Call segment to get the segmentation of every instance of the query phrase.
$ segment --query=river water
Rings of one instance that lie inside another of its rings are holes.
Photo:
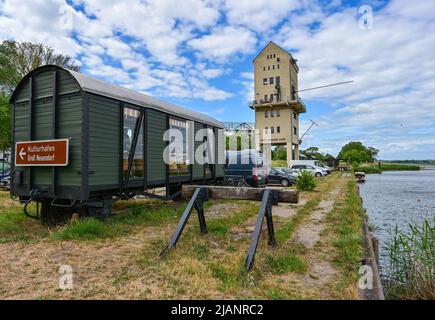
[[[386,270],[389,263],[388,256],[384,247],[386,242],[390,239],[390,231],[397,225],[400,230],[409,230],[409,223],[419,223],[425,218],[433,219],[435,216],[435,167],[428,170],[412,171],[388,171],[381,174],[368,174],[366,184],[360,184],[360,193],[363,199],[363,204],[369,216],[369,223],[375,225],[378,229],[374,232],[380,241],[380,259],[381,273]]]

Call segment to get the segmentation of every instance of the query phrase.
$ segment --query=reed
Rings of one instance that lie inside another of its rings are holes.
[[[390,264],[386,273],[387,277],[385,286],[387,298],[405,300],[416,299],[435,300],[435,220],[425,219],[421,224],[409,225],[409,231],[400,231],[397,226],[391,231],[391,238],[386,247],[390,260]]]

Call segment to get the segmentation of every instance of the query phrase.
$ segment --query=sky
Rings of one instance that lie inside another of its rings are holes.
[[[221,121],[254,122],[254,113],[248,106],[253,97],[253,59],[271,40],[292,53],[300,68],[299,90],[337,82],[353,80],[351,84],[299,93],[307,106],[307,113],[301,116],[301,135],[308,128],[310,119],[319,124],[306,135],[301,148],[316,146],[322,151],[336,155],[344,144],[350,141],[359,141],[380,150],[379,158],[386,160],[413,159],[435,159],[435,1],[417,0],[327,1],[321,0],[106,0],[0,0],[0,41],[5,39],[46,43],[60,53],[74,57],[84,73],[209,115]]]

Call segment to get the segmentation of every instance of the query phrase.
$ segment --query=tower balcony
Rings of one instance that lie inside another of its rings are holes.
[[[250,102],[249,107],[254,110],[259,109],[265,109],[277,106],[286,106],[293,107],[297,112],[301,113],[305,113],[307,112],[307,108],[305,104],[301,98],[297,97],[292,99],[292,97],[279,97],[276,99],[270,100],[255,100]]]

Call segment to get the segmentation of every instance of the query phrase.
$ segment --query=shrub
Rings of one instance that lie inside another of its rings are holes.
[[[382,170],[377,166],[372,166],[374,165],[369,166],[365,165],[367,166],[358,166],[354,167],[354,172],[363,172],[367,174],[378,174],[382,173]]]
[[[296,188],[299,190],[306,191],[310,191],[314,190],[317,186],[317,181],[313,175],[309,172],[305,170],[301,172],[296,181]]]

